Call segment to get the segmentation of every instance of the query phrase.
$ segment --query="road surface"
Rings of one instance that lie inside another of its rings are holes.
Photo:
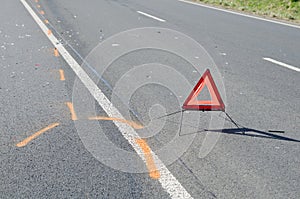
[[[41,0],[11,1],[5,0],[1,3],[0,44],[1,48],[0,99],[1,103],[0,116],[1,133],[0,148],[0,198],[214,198],[299,198],[300,194],[300,133],[300,71],[300,27],[242,15],[176,0],[91,0],[87,2],[76,0]],[[172,116],[157,133],[140,141],[139,127],[150,123],[151,113],[155,115],[155,105],[160,104],[168,112],[177,111],[184,96],[177,96],[167,87],[155,84],[142,85],[131,94],[129,103],[125,102],[122,97],[130,91],[130,83],[155,79],[155,70],[158,63],[177,70],[189,84],[186,88],[170,71],[158,69],[160,78],[172,83],[187,96],[204,71],[195,70],[195,66],[184,59],[189,56],[200,59],[199,63],[209,63],[217,82],[225,102],[227,113],[245,128],[237,128],[227,119],[221,129],[208,129],[215,124],[203,112],[199,123],[183,121],[182,134],[199,131],[190,135],[177,137],[181,142],[190,144],[183,152],[173,146],[165,154],[155,153],[178,133],[180,115]],[[162,50],[146,48],[130,52],[112,61],[104,72],[94,66],[114,56],[115,49],[140,43],[133,40],[122,40],[101,51],[101,45],[114,40],[116,35],[132,29],[152,27],[143,34],[134,35],[149,46],[168,42],[172,36],[176,50],[184,49],[183,56]],[[129,161],[126,169],[122,169],[120,156],[106,148],[103,140],[89,140],[89,136],[98,136],[92,132],[94,122],[99,125],[103,134],[116,146],[133,154],[139,154],[140,160]],[[185,41],[183,34],[202,45],[212,59],[197,57]],[[209,152],[202,157],[198,152],[206,139],[216,139]],[[157,43],[156,36],[146,35],[154,29],[162,41]],[[118,98],[112,93],[112,87],[121,87]],[[169,164],[167,159],[178,152],[179,156]],[[157,167],[157,173],[146,172],[151,167]],[[134,141],[128,131],[139,134]],[[278,134],[267,130],[280,130],[286,133]],[[76,74],[76,64],[84,71]],[[91,121],[93,116],[102,117],[96,121]],[[104,161],[95,154],[100,154],[106,157]],[[146,64],[150,64],[142,70],[137,69]],[[131,118],[125,116],[129,109]],[[145,172],[133,172],[141,168]],[[48,32],[44,32],[41,28],[46,27]],[[109,161],[115,161],[112,167]],[[149,150],[156,152],[149,155]],[[122,79],[125,83],[117,83]]]

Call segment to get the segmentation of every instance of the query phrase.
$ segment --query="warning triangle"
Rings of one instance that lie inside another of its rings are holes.
[[[185,110],[190,110],[211,111],[225,111],[225,106],[223,102],[219,92],[217,88],[209,70],[210,69],[207,69],[188,97],[184,103],[182,108]],[[211,97],[211,101],[205,100],[199,100],[197,99],[199,95],[205,86],[207,87]]]

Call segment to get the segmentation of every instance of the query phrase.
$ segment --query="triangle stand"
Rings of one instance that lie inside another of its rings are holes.
[[[188,110],[186,110],[182,109],[182,110],[172,114],[180,113],[179,112],[181,113],[180,120],[179,132],[179,136],[185,136],[181,134],[182,130],[183,120],[184,112]],[[241,128],[241,127],[238,123],[234,121],[232,117],[224,110],[225,111],[222,111],[232,124],[234,124],[237,128]],[[245,134],[244,130],[243,133],[244,134]],[[204,112],[206,111],[201,111]]]
[[[185,136],[181,134],[182,130],[183,123],[184,113],[186,111],[191,111],[189,110],[182,109],[180,110],[172,113],[166,114],[168,115],[161,116],[157,118],[154,119],[160,119],[174,115],[180,113],[179,134],[179,136]],[[229,120],[227,121],[229,121],[233,124],[238,128],[242,128],[242,126],[240,125],[235,121],[233,119],[225,110],[223,111],[222,111]],[[206,111],[201,111],[204,112],[208,112]],[[243,134],[245,133],[244,131]]]

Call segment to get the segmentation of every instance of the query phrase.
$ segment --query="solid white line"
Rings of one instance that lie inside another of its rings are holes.
[[[141,14],[148,17],[156,20],[162,22],[166,22],[166,20],[159,18],[154,16],[141,11],[137,11],[137,13]]]
[[[300,68],[287,64],[279,61],[273,60],[275,59],[267,58],[262,58],[265,60],[276,64],[287,68],[295,71],[300,72]]]
[[[255,19],[269,22],[282,25],[300,29],[300,26],[286,23],[269,19],[267,19],[259,17],[246,14],[241,13],[228,10],[220,8],[213,7],[211,6],[205,5],[198,3],[185,0],[179,0],[177,1],[182,2],[194,5],[203,7],[220,11],[233,14],[242,16]]]
[[[64,47],[63,45],[59,43],[57,39],[53,34],[47,35],[48,29],[47,27],[32,9],[25,0],[20,0],[47,37],[58,50],[62,56],[89,91],[95,99],[107,114],[110,117],[116,117],[121,119],[125,119],[98,87],[90,78],[86,73]],[[160,172],[160,176],[159,181],[163,189],[173,198],[192,198],[191,196],[174,176],[162,162],[155,153],[151,150],[152,155],[156,165]],[[137,133],[131,126],[115,121],[113,122],[118,128],[121,133],[124,137],[131,145],[145,163],[146,164],[143,151],[136,142],[136,139],[141,139]]]

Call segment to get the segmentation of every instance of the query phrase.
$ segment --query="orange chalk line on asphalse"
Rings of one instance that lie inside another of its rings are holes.
[[[60,69],[59,71],[60,75],[60,79],[61,81],[65,81],[65,79],[64,70]]]
[[[59,52],[58,52],[57,48],[54,48],[54,56],[57,57],[59,56]]]
[[[140,129],[144,128],[144,126],[136,122],[128,120],[117,118],[109,117],[97,116],[95,117],[90,117],[87,119],[92,120],[99,120],[112,121],[116,121],[121,122],[127,124],[135,129]]]
[[[78,119],[74,108],[73,105],[74,104],[70,102],[66,102],[66,104],[70,111],[71,115],[71,119],[74,121],[76,121]]]
[[[22,147],[26,146],[29,142],[36,138],[47,131],[58,126],[60,124],[58,123],[54,123],[50,125],[45,128],[44,128],[28,137],[22,141],[16,144],[17,147]]]
[[[160,177],[160,173],[155,164],[153,157],[151,153],[151,149],[150,148],[146,141],[143,139],[140,138],[135,140],[138,145],[139,145],[143,152],[144,158],[145,156],[146,165],[148,169],[149,173],[149,176],[154,179],[159,179]]]

